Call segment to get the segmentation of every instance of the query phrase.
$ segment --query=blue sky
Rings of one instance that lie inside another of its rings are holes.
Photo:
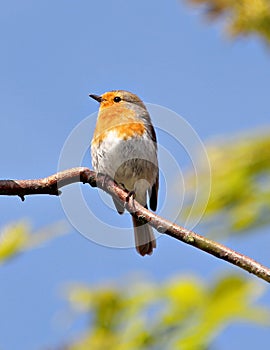
[[[270,52],[260,41],[254,38],[232,41],[225,37],[219,25],[207,25],[199,11],[187,6],[181,1],[160,2],[152,0],[127,1],[123,0],[92,2],[84,0],[32,1],[11,0],[0,5],[0,23],[1,53],[0,58],[1,178],[37,178],[49,175],[57,171],[58,161],[61,150],[69,134],[79,122],[97,110],[98,105],[87,97],[89,93],[100,93],[114,89],[126,89],[138,94],[144,101],[168,107],[183,116],[192,126],[203,140],[222,135],[265,127],[269,124]],[[191,274],[213,279],[222,271],[236,271],[235,269],[205,254],[166,237],[159,239],[158,248],[152,257],[143,259],[130,249],[122,250],[102,247],[87,240],[73,229],[69,235],[52,241],[42,247],[23,254],[0,268],[0,307],[2,316],[0,322],[0,347],[6,350],[38,349],[46,345],[59,344],[76,331],[76,327],[55,325],[67,306],[59,293],[64,282],[80,281],[94,285],[111,280],[122,281],[131,274],[138,272],[151,279],[161,281],[178,274]],[[23,203],[17,198],[1,197],[1,225],[23,218],[29,219],[34,230],[65,218],[59,199],[47,196],[31,196]],[[230,349],[237,349],[239,340],[246,341],[245,349],[253,349],[259,338],[262,343],[268,339],[267,330],[244,325],[239,325],[228,329],[216,344],[225,350],[228,338],[231,342]],[[229,242],[231,246],[267,264],[269,244],[265,244],[265,232],[261,231],[262,241],[250,237],[243,243],[236,239]],[[84,190],[84,194],[95,200],[99,198],[94,189]],[[83,166],[90,166],[90,156],[85,155]],[[97,204],[99,215],[103,213],[102,205]],[[112,214],[112,221],[122,219]],[[89,143],[93,131],[89,129]]]

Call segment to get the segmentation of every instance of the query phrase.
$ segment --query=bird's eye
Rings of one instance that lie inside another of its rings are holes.
[[[115,96],[113,100],[115,100],[113,101],[117,103],[121,101],[121,98],[119,96],[116,96],[116,98]]]

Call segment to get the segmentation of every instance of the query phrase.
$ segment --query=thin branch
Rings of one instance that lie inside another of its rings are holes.
[[[142,221],[148,222],[152,226],[159,232],[165,234],[202,250],[220,259],[224,260],[245,270],[270,283],[270,269],[262,265],[254,260],[231,249],[225,246],[195,233],[187,229],[168,221],[146,209],[132,198],[129,197],[127,202],[127,192],[120,187],[108,176],[96,173],[87,168],[79,167],[63,171],[42,179],[32,180],[0,180],[0,195],[18,196],[23,200],[26,195],[42,194],[57,195],[61,195],[60,188],[76,182],[88,183],[93,187],[98,187],[105,191],[113,197],[118,198],[125,203],[125,207],[132,215],[137,217]]]
[[[59,196],[61,193],[60,188],[70,184],[78,182],[89,183],[92,187],[96,187],[96,173],[87,168],[80,167],[74,168],[63,171],[42,179],[26,180],[0,180],[0,195],[18,196],[24,201],[26,195],[45,194],[54,195]]]

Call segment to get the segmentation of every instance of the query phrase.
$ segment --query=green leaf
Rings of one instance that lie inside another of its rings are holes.
[[[265,40],[268,45],[270,42],[270,7],[269,0],[193,0],[187,0],[192,4],[203,5],[209,19],[226,18],[226,26],[227,32],[236,37],[246,35],[255,34]]]
[[[203,221],[208,231],[215,232],[215,235],[222,234],[226,235],[250,231],[270,224],[270,215],[269,217],[270,204],[270,134],[266,133],[257,134],[253,134],[247,135],[240,135],[225,141],[208,144],[207,150],[212,171],[210,197],[204,214]],[[185,178],[187,196],[193,199],[196,179],[192,173],[186,173]],[[208,187],[203,185],[209,181],[209,174],[202,169],[197,169],[197,176],[199,176],[202,189]],[[200,211],[200,207],[191,209],[194,216],[198,215]],[[188,202],[183,213],[185,215],[191,211]],[[179,221],[183,220],[180,216]]]
[[[162,284],[143,283],[140,287],[131,285],[127,288],[107,287],[93,288],[76,285],[70,287],[68,291],[68,298],[74,308],[89,313],[89,327],[77,342],[72,343],[68,349],[76,350],[88,348],[93,349],[123,350],[148,349],[162,349],[201,350],[209,348],[213,340],[227,325],[240,320],[269,325],[269,310],[265,307],[260,307],[255,304],[256,299],[263,293],[263,288],[243,277],[238,275],[227,275],[210,284],[204,283],[200,280],[195,278],[177,278]]]
[[[0,263],[8,259],[21,252],[26,246],[29,239],[29,229],[28,225],[24,222],[20,222],[15,224],[6,226],[1,229],[0,236]]]

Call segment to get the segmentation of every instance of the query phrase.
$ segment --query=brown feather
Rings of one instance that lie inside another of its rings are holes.
[[[156,248],[156,242],[152,227],[148,224],[142,224],[139,220],[134,217],[132,217],[133,222],[135,239],[136,249],[139,254],[143,256],[152,254],[154,248]]]

